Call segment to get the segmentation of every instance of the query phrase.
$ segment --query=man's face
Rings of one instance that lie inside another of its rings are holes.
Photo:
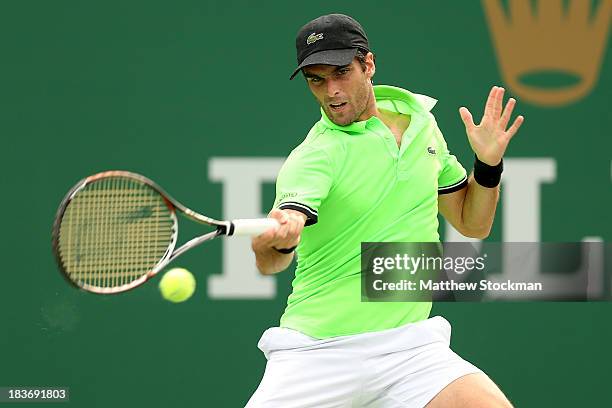
[[[366,113],[371,96],[371,78],[373,74],[373,62],[370,53],[366,60],[366,70],[364,71],[358,60],[354,59],[351,64],[346,66],[314,65],[303,68],[304,75],[311,91],[323,109],[328,118],[337,125],[346,126],[356,121],[368,119],[363,117]]]

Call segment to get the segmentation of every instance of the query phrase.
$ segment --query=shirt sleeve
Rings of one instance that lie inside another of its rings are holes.
[[[307,216],[305,226],[314,225],[318,220],[318,211],[321,204],[327,196],[332,184],[333,179],[331,162],[323,149],[317,149],[309,147],[299,147],[290,154],[280,170],[276,183],[276,196],[274,207],[280,209],[291,209],[301,212]]]
[[[454,155],[449,152],[445,139],[436,124],[436,135],[439,152],[438,157],[441,165],[441,169],[438,178],[438,194],[447,194],[463,189],[467,184],[467,172]]]

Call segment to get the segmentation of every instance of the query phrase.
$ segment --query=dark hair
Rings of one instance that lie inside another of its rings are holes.
[[[366,67],[365,63],[367,52],[371,52],[364,49],[359,48],[355,56],[359,62],[361,66],[363,71],[365,71]],[[372,52],[373,56],[373,60],[375,61],[375,56]]]
[[[367,52],[371,52],[364,49],[359,48],[355,56],[359,62],[362,69],[365,73],[366,68],[366,64],[365,64]],[[373,57],[373,61],[375,61],[375,57],[374,53],[372,53]],[[370,79],[370,81],[373,85],[373,79]]]

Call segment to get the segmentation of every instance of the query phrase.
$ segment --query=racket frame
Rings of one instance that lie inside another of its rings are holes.
[[[127,171],[113,170],[94,174],[83,179],[70,189],[60,204],[55,217],[52,232],[52,247],[56,262],[62,274],[70,284],[80,289],[99,294],[112,294],[125,292],[141,285],[154,276],[171,262],[186,251],[221,235],[233,235],[235,230],[234,223],[230,221],[220,221],[200,214],[186,207],[172,197],[156,183],[144,176]],[[80,191],[90,184],[105,178],[120,177],[136,180],[147,185],[160,194],[169,209],[173,224],[171,241],[165,253],[151,270],[131,282],[115,287],[101,287],[84,283],[80,284],[70,278],[70,273],[66,270],[59,251],[59,238],[62,219],[69,204]],[[199,223],[216,227],[216,230],[189,240],[175,251],[178,235],[178,222],[176,214],[177,209],[185,216]]]

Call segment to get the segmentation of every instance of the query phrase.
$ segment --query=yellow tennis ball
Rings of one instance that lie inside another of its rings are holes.
[[[164,274],[159,283],[159,288],[164,299],[176,303],[185,301],[193,295],[196,287],[196,281],[191,272],[183,268],[173,268]]]

